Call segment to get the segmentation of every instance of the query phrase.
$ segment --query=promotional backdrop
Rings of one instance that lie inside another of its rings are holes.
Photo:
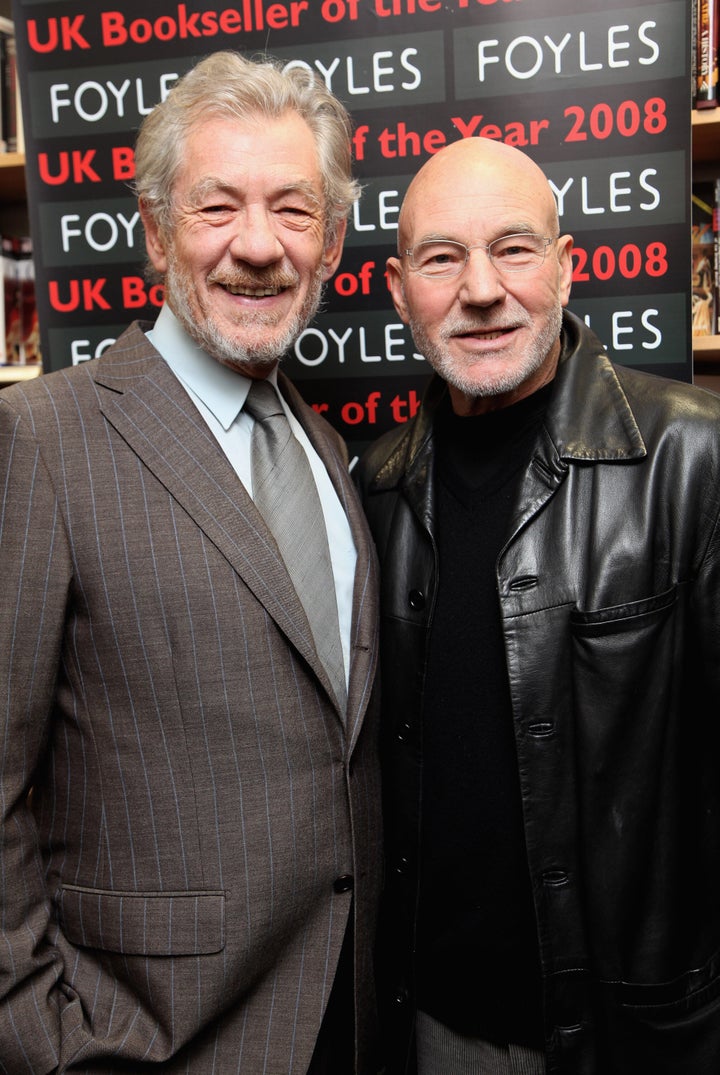
[[[356,170],[364,191],[353,212],[343,262],[328,286],[324,310],[302,336],[284,366],[310,403],[322,410],[355,450],[415,412],[429,369],[391,307],[384,260],[395,248],[398,213],[406,185],[427,157],[455,138],[484,137],[504,140],[530,154],[547,172],[558,202],[562,229],[575,235],[572,309],[593,327],[617,361],[683,380],[692,380],[690,325],[690,4],[683,0],[361,0],[186,0],[106,0],[13,0],[25,125],[28,192],[45,371],[96,357],[134,318],[155,318],[163,293],[145,284],[143,233],[132,192],[134,136],[141,119],[185,71],[206,53],[222,48],[261,53],[316,70],[353,113]]]

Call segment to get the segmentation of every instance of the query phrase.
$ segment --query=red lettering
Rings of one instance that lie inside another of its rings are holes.
[[[198,28],[198,22],[200,17],[199,13],[194,12],[188,20],[187,13],[187,7],[185,3],[178,5],[178,14],[179,36],[183,38],[190,36],[195,37],[203,36],[201,32]],[[206,34],[217,34],[217,24],[214,12],[206,12],[203,16],[203,25]]]
[[[134,178],[135,174],[134,151],[132,147],[113,147],[112,152],[112,158],[113,178],[117,180],[130,180]]]
[[[101,15],[102,37],[105,46],[125,45],[128,35],[124,25],[124,18],[121,12],[103,12]]]
[[[404,14],[414,15],[419,11],[426,12],[437,12],[442,6],[441,0],[375,0],[375,13],[381,17],[396,16]]]
[[[459,117],[452,117],[452,122],[460,133],[462,138],[467,138],[473,135],[483,118],[483,115],[475,115],[467,124]]]
[[[154,285],[146,290],[144,280],[140,276],[122,277],[122,298],[124,308],[131,309],[143,307],[149,304],[157,307],[161,307],[164,297],[164,290],[162,285]]]
[[[83,301],[83,309],[90,310],[96,305],[98,308],[108,310],[112,307],[105,299],[101,293],[107,281],[104,277],[93,281],[86,279],[82,279]]]
[[[38,168],[41,181],[49,185],[62,185],[68,181],[70,173],[70,160],[68,152],[59,152],[58,159],[59,170],[55,174],[51,174],[49,167],[49,155],[44,152],[38,154]]]
[[[74,42],[79,48],[90,49],[90,43],[80,34],[79,28],[85,20],[85,15],[78,15],[71,20],[66,16],[61,17],[62,46],[65,51],[71,51]]]
[[[81,183],[85,179],[91,182],[100,182],[102,177],[91,167],[91,163],[96,155],[96,149],[91,149],[82,153],[79,151],[73,151],[71,155],[73,168],[73,181],[77,184]]]
[[[51,279],[48,283],[49,299],[53,309],[63,312],[71,312],[81,307],[85,310],[91,310],[95,306],[101,309],[109,310],[111,307],[102,294],[107,278],[100,278],[94,281],[87,279],[78,280],[74,279],[69,281],[69,294],[67,299],[60,298],[59,282]]]
[[[390,402],[390,407],[394,421],[399,424],[404,423],[415,416],[420,406],[421,401],[415,390],[410,389],[407,399],[403,399],[398,393]]]
[[[48,154],[43,152],[38,155],[38,167],[41,180],[49,185],[61,185],[69,181],[72,171],[72,182],[79,184],[86,180],[93,182],[100,182],[101,178],[91,164],[96,155],[96,150],[92,149],[83,152],[75,150],[70,153],[61,150],[58,155],[58,170],[51,174]]]
[[[220,14],[219,23],[220,30],[224,33],[238,33],[242,28],[242,22],[241,17],[238,11],[233,9],[227,9]]]
[[[437,129],[430,130],[423,135],[408,129],[405,123],[400,121],[394,131],[387,127],[377,136],[383,156],[388,158],[412,156],[419,156],[422,150],[429,153],[433,153],[444,146],[446,142],[444,133]]]
[[[362,404],[353,401],[349,401],[341,408],[341,417],[344,422],[349,425],[356,425],[364,420],[365,414]]]
[[[62,300],[60,297],[58,281],[50,280],[48,284],[49,298],[52,308],[61,312],[69,312],[78,309],[80,293],[80,283],[76,279],[69,282],[70,293],[68,300]]]
[[[68,16],[54,17],[47,20],[47,34],[45,40],[41,41],[38,32],[38,21],[34,19],[27,20],[27,28],[29,45],[33,51],[40,53],[49,53],[60,47],[66,51],[70,51],[74,45],[80,48],[89,49],[91,44],[80,34],[80,29],[85,19],[85,15],[79,15],[72,18]]]

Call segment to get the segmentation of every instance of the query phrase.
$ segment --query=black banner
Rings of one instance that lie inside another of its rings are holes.
[[[524,150],[545,169],[557,197],[562,229],[575,235],[572,310],[589,322],[618,361],[687,381],[693,379],[690,322],[690,6],[684,2],[596,0],[238,0],[234,3],[121,0],[15,0],[14,8],[25,125],[28,191],[45,370],[80,362],[99,354],[133,318],[155,318],[163,292],[145,284],[143,232],[131,190],[135,131],[144,116],[198,58],[221,47],[271,55],[316,70],[353,113],[356,173],[364,185],[362,200],[354,207],[342,264],[327,288],[325,306],[284,365],[305,396],[343,433],[353,450],[414,413],[429,370],[391,306],[384,263],[395,247],[398,214],[405,188],[422,163],[445,144],[466,136],[499,139]]]

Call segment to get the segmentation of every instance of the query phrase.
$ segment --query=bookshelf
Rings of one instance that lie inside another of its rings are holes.
[[[694,179],[712,178],[720,173],[720,107],[706,110],[692,110],[692,163]],[[709,336],[693,338],[693,362],[695,383],[720,394],[720,335]]]
[[[30,231],[26,197],[25,158],[24,153],[0,153],[0,234],[28,235]],[[9,366],[0,364],[0,389],[8,384],[38,376],[42,371],[40,366]],[[12,0],[0,0],[0,16],[6,19],[13,19]]]
[[[29,234],[29,228],[26,197],[25,172],[25,156],[19,153],[0,153],[0,233],[7,232],[19,234]],[[38,376],[42,371],[40,366],[0,365],[0,388],[16,382]]]

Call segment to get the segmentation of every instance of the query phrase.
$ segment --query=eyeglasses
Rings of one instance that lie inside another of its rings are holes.
[[[423,241],[404,251],[412,270],[425,277],[438,278],[448,278],[460,274],[466,265],[470,251],[483,248],[495,269],[500,273],[526,272],[539,267],[544,261],[547,247],[556,240],[533,233],[517,233],[500,237],[489,244],[481,243],[471,247],[456,241],[441,239]]]

